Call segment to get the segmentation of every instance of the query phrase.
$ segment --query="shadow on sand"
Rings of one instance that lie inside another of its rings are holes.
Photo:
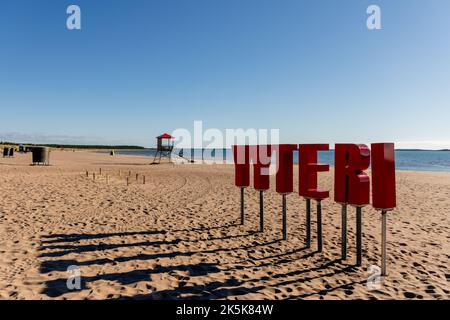
[[[248,255],[255,247],[276,245],[281,240],[275,240],[268,242],[254,242],[250,245],[230,248],[219,248],[194,251],[175,251],[97,259],[84,261],[78,261],[74,259],[50,260],[41,261],[40,272],[44,274],[52,272],[64,272],[71,266],[84,267],[98,265],[111,265],[131,261],[146,261],[164,258],[188,257],[198,254],[213,254],[221,252],[237,252],[243,249],[247,258],[236,263],[203,263],[168,266],[157,266],[150,269],[141,269],[124,272],[97,274],[93,276],[82,276],[81,281],[82,285],[81,290],[91,289],[96,281],[111,281],[124,285],[129,285],[144,281],[151,281],[151,276],[157,274],[170,274],[179,271],[187,272],[188,276],[179,278],[177,289],[155,290],[151,287],[148,294],[120,297],[122,299],[222,299],[232,296],[238,296],[257,292],[265,288],[268,280],[275,281],[282,279],[295,277],[295,279],[281,281],[270,285],[271,289],[292,284],[301,284],[319,278],[331,277],[340,273],[349,273],[354,271],[353,267],[342,264],[340,260],[328,261],[316,267],[293,271],[284,274],[280,273],[258,278],[237,279],[229,274],[234,270],[255,269],[288,263],[304,259],[314,258],[318,252],[310,252],[298,257],[298,253],[306,251],[307,247],[262,257],[252,257]],[[81,254],[85,252],[107,250],[139,246],[144,247],[158,247],[162,245],[175,245],[183,241],[192,242],[199,242],[253,236],[256,232],[215,238],[188,240],[158,241],[146,241],[134,243],[79,245],[72,243],[84,240],[105,239],[111,237],[122,237],[138,235],[158,235],[170,233],[180,233],[190,231],[206,231],[213,228],[217,229],[237,226],[232,224],[224,226],[211,228],[205,227],[189,230],[178,230],[91,234],[57,234],[45,236],[40,249],[50,251],[41,254],[40,257],[54,258],[63,256],[67,254]],[[66,276],[58,279],[46,281],[42,293],[52,298],[56,298],[73,291],[68,289]],[[224,272],[226,276],[224,280],[207,282],[201,285],[188,285],[187,281],[191,277],[205,276]],[[321,296],[333,291],[354,284],[350,283],[334,287],[330,286],[324,290],[317,292],[289,298],[305,298],[316,295]],[[317,274],[310,277],[297,278],[297,276],[313,272]],[[64,242],[73,242],[69,244],[48,245]],[[330,272],[322,272],[328,269],[335,269]],[[57,249],[62,251],[52,251]]]

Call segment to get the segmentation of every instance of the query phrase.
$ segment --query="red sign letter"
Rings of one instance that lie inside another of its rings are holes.
[[[335,201],[339,203],[346,203],[358,206],[369,204],[370,190],[370,180],[368,176],[363,170],[368,169],[370,162],[370,150],[366,145],[360,144],[336,144],[335,149]]]
[[[372,201],[374,209],[392,209],[396,207],[396,193],[395,170],[395,162],[394,143],[376,143],[371,145],[372,151]]]
[[[283,194],[289,193],[293,192],[293,151],[297,149],[297,145],[293,144],[281,144],[283,145],[272,146],[277,152],[277,162],[276,185],[276,192]]]
[[[249,149],[249,145],[233,145],[233,151],[235,167],[235,185],[238,187],[248,187],[250,184],[250,172]]]
[[[269,170],[271,159],[271,145],[259,145],[257,146],[251,146],[251,159],[253,163],[254,187],[254,189],[259,190],[268,190],[270,187],[270,181]]]
[[[329,192],[325,190],[321,190],[317,188],[318,181],[317,183],[318,172],[324,172],[329,171],[329,165],[323,164],[318,164],[318,150],[329,150],[329,144],[301,144],[299,147],[299,195],[304,197],[318,200],[319,199],[324,199],[329,197]]]

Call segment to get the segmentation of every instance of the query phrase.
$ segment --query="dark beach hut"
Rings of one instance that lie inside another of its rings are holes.
[[[50,163],[49,161],[50,155],[50,148],[48,147],[33,147],[32,150],[32,165],[47,165],[47,167]]]

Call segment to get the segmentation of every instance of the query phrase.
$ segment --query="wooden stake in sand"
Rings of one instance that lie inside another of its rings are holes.
[[[93,173],[93,179],[95,182],[95,173]]]
[[[102,169],[100,167],[99,171],[99,175],[102,175]]]
[[[86,172],[86,177],[89,177],[89,173],[87,169]]]
[[[143,183],[145,186],[146,182],[146,176],[143,176]]]
[[[126,180],[127,186],[129,186],[129,177],[127,177]]]
[[[136,174],[136,181],[138,181],[138,176],[140,175]]]

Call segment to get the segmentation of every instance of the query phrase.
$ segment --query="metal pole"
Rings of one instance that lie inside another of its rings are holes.
[[[322,219],[321,204],[321,200],[317,200],[317,239],[318,243],[317,244],[318,248],[317,250],[318,252],[322,252]]]
[[[286,207],[286,194],[283,194],[282,197],[282,224],[283,240],[286,240],[287,238],[287,224]]]
[[[362,263],[362,207],[356,207],[356,255],[357,253],[356,261],[356,265],[361,267]]]
[[[342,222],[341,229],[341,259],[346,261],[347,257],[347,204],[342,204],[341,219],[342,219],[341,224]]]
[[[262,190],[260,190],[260,232],[264,232],[264,206],[263,197],[264,191]]]
[[[241,211],[240,209],[241,213],[241,225],[244,225],[244,188],[241,188]]]
[[[311,246],[311,201],[310,199],[306,199],[306,239],[305,244],[307,248],[310,248]]]
[[[382,210],[382,260],[382,266],[381,275],[386,277],[387,273],[387,224],[387,212],[386,210]]]

